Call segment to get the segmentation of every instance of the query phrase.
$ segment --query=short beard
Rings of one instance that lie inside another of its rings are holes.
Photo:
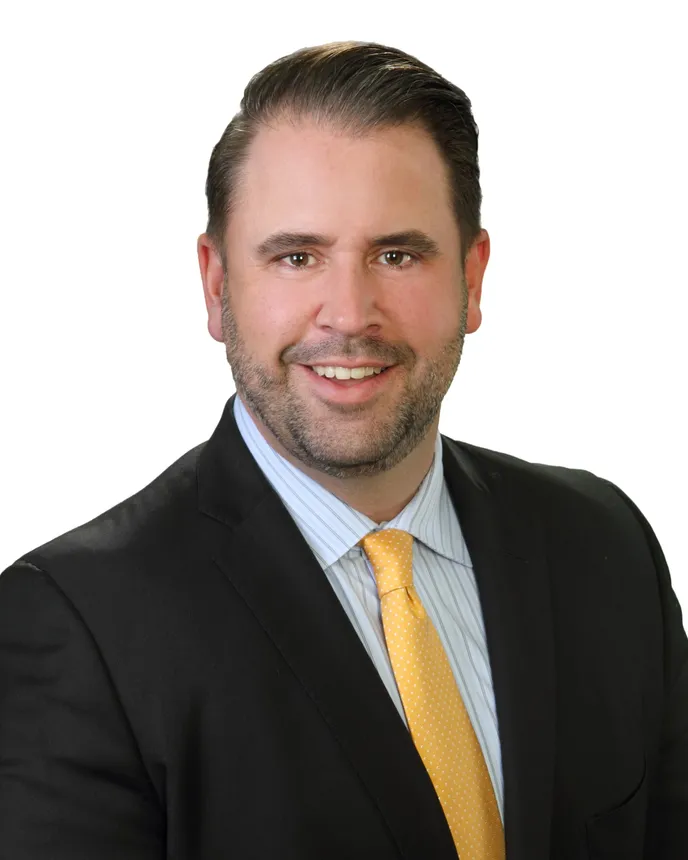
[[[222,329],[227,357],[238,393],[244,403],[291,455],[306,466],[337,479],[369,477],[384,473],[401,463],[422,441],[439,413],[443,401],[460,363],[467,320],[468,289],[462,276],[463,303],[458,329],[425,372],[422,385],[414,384],[408,375],[405,394],[391,422],[379,420],[367,436],[365,452],[357,450],[350,457],[340,454],[338,458],[332,450],[336,443],[332,436],[332,425],[321,419],[314,421],[307,408],[290,390],[285,380],[286,370],[278,377],[272,375],[260,364],[251,360],[230,304],[227,275],[225,271],[222,298]],[[397,347],[395,361],[412,368],[414,355],[411,350]],[[379,343],[370,338],[366,355],[372,357],[380,350]],[[357,409],[348,404],[346,414],[354,416],[367,408],[364,404]],[[347,345],[343,344],[336,352],[343,357],[347,355]],[[388,346],[383,360],[390,355]]]

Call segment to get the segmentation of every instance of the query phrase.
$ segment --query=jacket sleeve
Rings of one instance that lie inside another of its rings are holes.
[[[162,860],[165,856],[165,815],[146,773],[134,737],[93,637],[70,601],[47,573],[21,560],[0,574],[0,860]]]
[[[650,860],[686,860],[688,856],[688,639],[684,628],[681,608],[672,587],[671,578],[665,556],[650,524],[632,500],[615,485],[610,484],[628,505],[644,531],[654,561],[663,614],[664,654],[664,685],[665,695],[662,740],[659,763],[655,777],[649,787],[649,807],[646,838],[646,857]]]

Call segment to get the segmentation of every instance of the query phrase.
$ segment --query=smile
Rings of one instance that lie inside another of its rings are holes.
[[[310,390],[320,399],[330,403],[345,404],[359,404],[372,400],[388,387],[399,371],[399,365],[383,368],[333,368],[329,366],[314,366],[318,369],[304,365],[296,365],[297,369],[303,374]],[[360,371],[369,371],[360,376]],[[351,371],[358,371],[355,377]],[[331,371],[323,374],[322,371]]]

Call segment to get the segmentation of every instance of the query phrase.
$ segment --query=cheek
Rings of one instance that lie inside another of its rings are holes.
[[[266,362],[276,363],[284,349],[301,340],[305,329],[306,311],[299,308],[293,297],[279,297],[272,293],[263,297],[258,301],[244,304],[240,325],[246,342],[251,344],[252,351]]]
[[[460,308],[455,300],[450,302],[446,298],[435,294],[431,296],[425,295],[418,300],[408,303],[403,309],[403,318],[398,316],[404,334],[404,338],[419,356],[434,355],[445,342],[455,336],[460,316]]]

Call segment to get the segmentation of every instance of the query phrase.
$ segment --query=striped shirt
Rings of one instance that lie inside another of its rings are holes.
[[[240,433],[258,465],[286,507],[314,554],[383,681],[407,728],[408,724],[386,646],[376,582],[365,551],[356,544],[369,532],[385,528],[401,529],[414,535],[413,578],[415,588],[445,648],[454,676],[483,751],[503,821],[503,779],[496,709],[482,612],[471,560],[443,474],[441,434],[437,433],[432,465],[411,501],[392,520],[379,524],[347,504],[285,459],[265,440],[237,393],[234,405],[234,413]]]

